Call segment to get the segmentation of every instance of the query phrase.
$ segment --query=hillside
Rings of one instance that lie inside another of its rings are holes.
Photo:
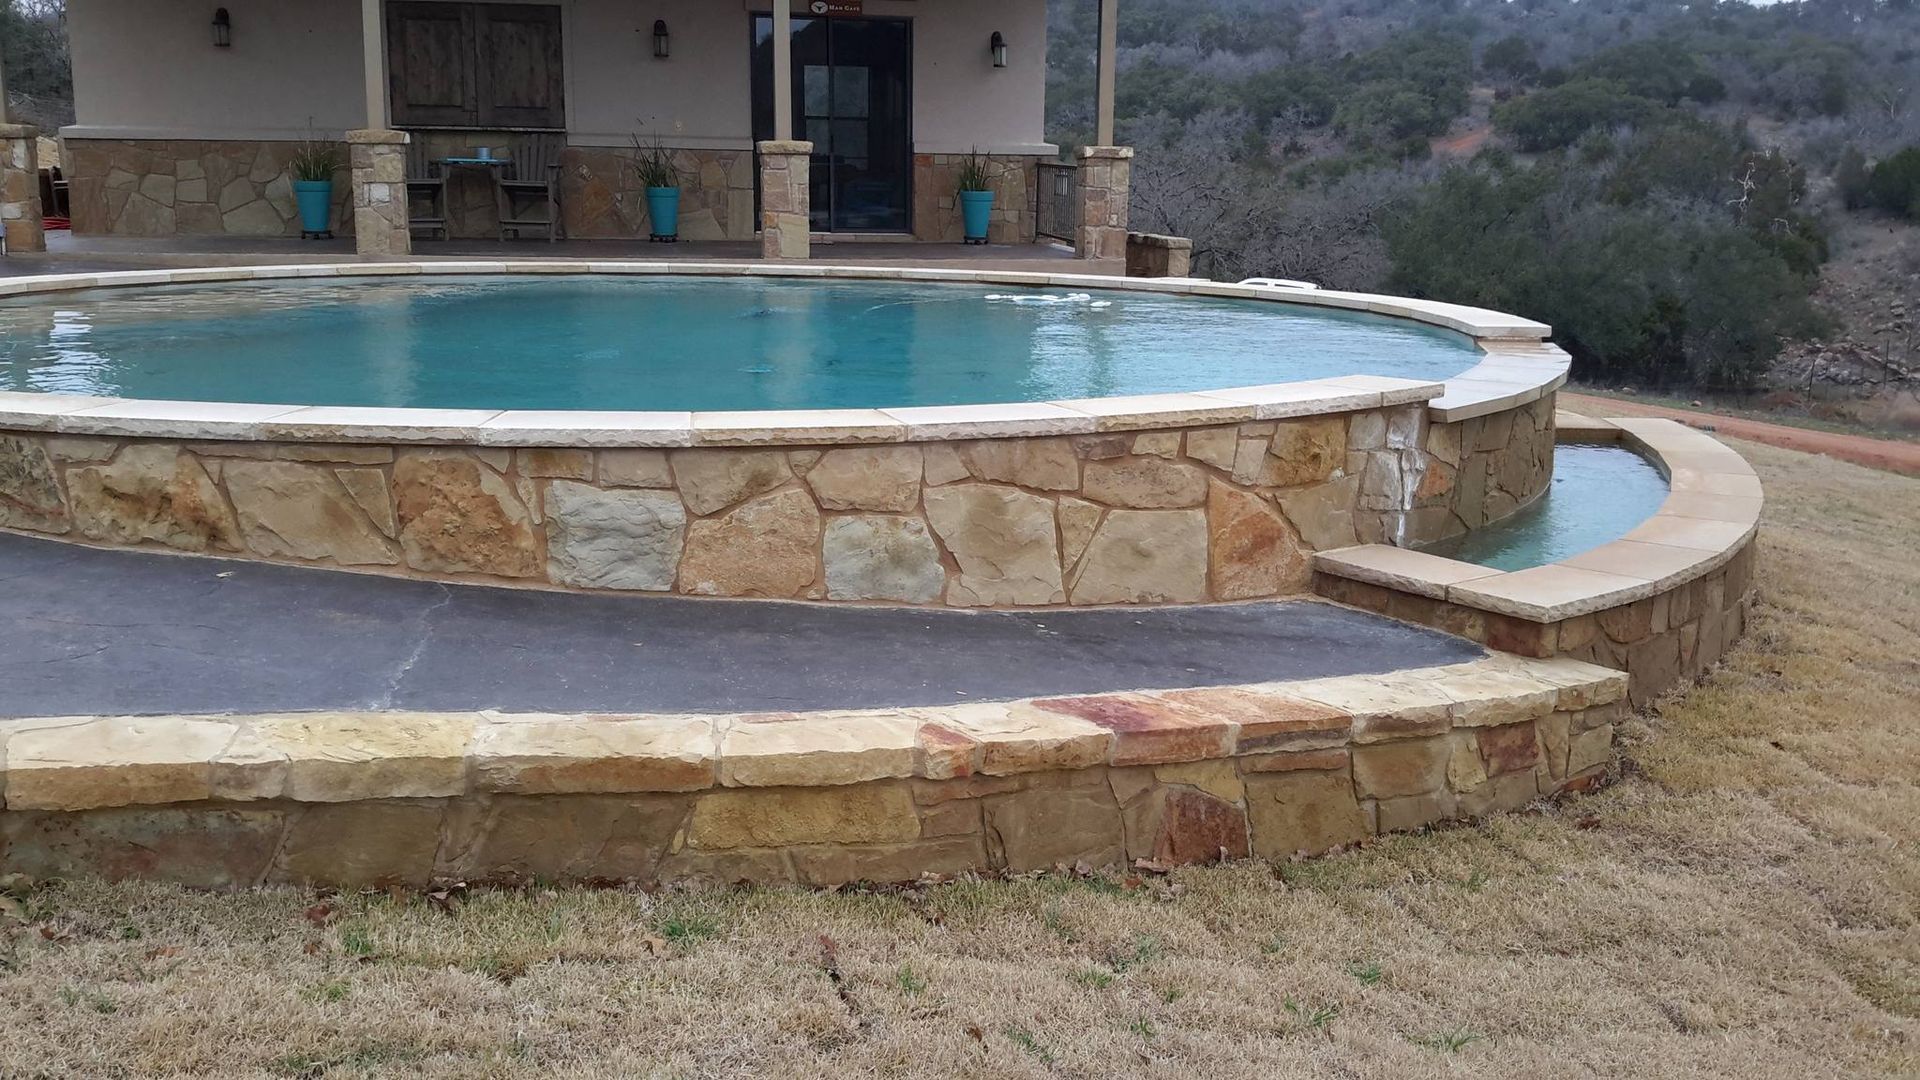
[[[1804,389],[1811,371],[1816,396],[1860,397],[1863,363],[1899,384],[1910,363],[1867,363],[1860,344],[1873,336],[1886,353],[1885,317],[1914,298],[1909,218],[1920,210],[1920,141],[1920,8],[1907,0],[1688,5],[1657,0],[1333,0],[1128,0],[1122,7],[1118,108],[1121,140],[1138,147],[1133,211],[1136,227],[1193,236],[1200,271],[1215,277],[1286,276],[1342,287],[1387,289],[1518,310],[1555,323],[1583,378],[1602,384],[1695,390]],[[1093,5],[1052,7],[1049,132],[1066,146],[1085,141],[1091,126]]]

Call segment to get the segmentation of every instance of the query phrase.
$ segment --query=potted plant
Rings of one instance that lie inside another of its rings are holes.
[[[677,242],[677,223],[680,194],[679,179],[669,152],[656,141],[644,146],[636,135],[633,140],[636,153],[634,167],[637,181],[645,190],[650,222],[650,240],[657,242]]]
[[[959,164],[957,188],[962,212],[964,241],[969,244],[986,244],[994,195],[987,159],[976,150],[964,156]]]
[[[340,152],[334,143],[319,139],[310,125],[308,135],[300,144],[290,161],[294,192],[301,222],[303,239],[332,238],[331,221],[333,176],[341,164]]]

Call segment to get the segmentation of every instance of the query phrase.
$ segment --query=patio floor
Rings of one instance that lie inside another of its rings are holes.
[[[97,271],[159,267],[354,261],[355,256],[351,238],[309,241],[279,237],[175,237],[153,238],[82,236],[57,230],[48,234],[48,253],[12,253],[0,260],[0,276]],[[831,265],[895,265],[986,270],[1045,270],[1053,272],[1122,275],[1125,267],[1119,260],[1078,260],[1068,248],[1051,244],[977,245],[858,241],[814,244],[811,263]],[[671,261],[763,262],[758,242],[692,242],[668,244],[618,240],[566,240],[555,242],[534,239],[514,241],[458,240],[415,240],[412,259],[587,259]]]
[[[1373,673],[1467,662],[1485,654],[1467,640],[1315,601],[1076,611],[978,612],[564,593],[437,583],[277,565],[96,548],[0,533],[0,716],[358,710],[631,712],[743,712],[939,705],[1063,694],[1237,684]]]

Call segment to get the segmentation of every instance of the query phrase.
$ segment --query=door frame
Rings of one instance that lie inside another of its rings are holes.
[[[886,15],[829,16],[795,12],[794,21],[818,21],[823,23],[863,21],[903,24],[906,31],[905,92],[902,111],[904,156],[903,169],[906,182],[903,228],[897,230],[885,230],[878,235],[914,235],[916,158],[913,131],[914,127],[916,30],[914,17]],[[760,161],[757,147],[760,133],[754,129],[753,114],[756,109],[754,88],[760,78],[760,70],[753,53],[758,21],[763,18],[771,20],[772,11],[754,9],[747,12],[747,41],[749,52],[749,126],[754,144],[754,217],[756,233],[760,231],[761,203]],[[829,205],[824,231],[810,227],[810,231],[830,233],[834,232],[832,209]],[[795,96],[795,109],[802,108],[802,98]],[[828,32],[830,67],[832,32]],[[800,68],[795,65],[795,78],[799,77]]]

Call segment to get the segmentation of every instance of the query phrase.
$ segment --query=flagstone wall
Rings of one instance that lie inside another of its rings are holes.
[[[302,231],[288,164],[300,144],[280,141],[67,140],[72,228],[78,234],[154,237],[181,235],[299,236]],[[337,145],[340,165],[334,177],[332,227],[337,236],[352,234],[347,146]]]
[[[619,880],[835,884],[961,874],[1178,865],[1236,858],[1290,859],[1445,820],[1479,818],[1603,781],[1627,680],[1590,664],[1494,656],[1466,664],[1297,682],[824,713],[602,716],[477,713],[313,713],[267,716],[78,717],[0,720],[0,869],[43,877],[155,878],[220,889],[283,881],[347,886],[458,881]]]
[[[1456,467],[1428,460],[1424,403],[1317,416],[1135,432],[863,445],[658,449],[522,448],[174,440],[0,432],[0,526],[115,545],[146,545],[459,579],[536,583],[584,589],[965,607],[1186,603],[1304,593],[1310,585],[1312,551],[1390,540],[1407,532],[1410,477]]]

